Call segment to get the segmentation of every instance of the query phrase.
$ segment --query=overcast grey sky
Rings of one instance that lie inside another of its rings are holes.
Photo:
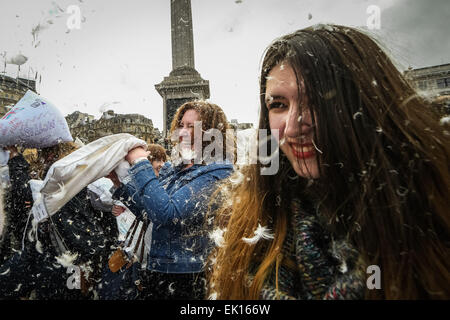
[[[38,87],[39,93],[54,103],[65,115],[77,110],[99,117],[102,111],[112,109],[118,113],[140,113],[152,119],[155,126],[162,130],[162,99],[153,87],[171,72],[170,15],[170,0],[137,0],[117,1],[95,0],[0,0],[0,53],[6,52],[6,58],[21,53],[30,59],[21,68],[21,76],[32,76],[37,70],[42,76],[42,82]],[[203,78],[210,81],[211,101],[221,106],[230,120],[236,118],[241,122],[256,122],[258,115],[258,75],[263,51],[275,37],[318,23],[333,23],[366,27],[369,16],[367,9],[371,4],[381,8],[381,25],[376,34],[403,68],[410,66],[419,67],[450,63],[450,42],[449,32],[450,0],[241,0],[192,0],[195,58],[196,68]],[[71,5],[79,6],[82,18],[81,29],[68,30],[67,21],[71,15],[64,12]],[[6,70],[8,75],[16,76],[17,66],[8,64]],[[32,30],[39,24],[43,27],[33,40]],[[1,56],[0,72],[4,70]]]

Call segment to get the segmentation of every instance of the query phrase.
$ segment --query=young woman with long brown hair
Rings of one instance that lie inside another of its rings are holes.
[[[259,129],[279,130],[280,168],[276,175],[261,175],[261,164],[249,165],[243,169],[241,183],[229,184],[222,188],[222,195],[231,192],[232,200],[217,213],[217,224],[224,238],[213,254],[210,272],[209,295],[219,299],[295,298],[300,299],[358,299],[367,298],[390,299],[450,298],[449,216],[450,182],[448,133],[439,124],[439,116],[430,103],[419,96],[372,38],[354,28],[332,25],[308,27],[279,38],[268,47],[264,57],[260,79],[261,106]],[[375,265],[379,272],[371,275]]]

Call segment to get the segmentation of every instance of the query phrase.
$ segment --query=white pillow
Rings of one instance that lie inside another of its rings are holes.
[[[41,190],[48,213],[52,215],[57,211],[86,186],[99,179],[106,176],[118,166],[126,156],[131,149],[140,146],[147,148],[146,142],[127,133],[121,133],[100,138],[82,147],[54,163],[50,168],[44,180],[43,186]]]
[[[29,89],[26,93],[17,103],[0,121],[0,146],[20,145],[25,147],[36,148],[40,148],[49,147],[57,144],[63,142],[73,141],[69,128],[65,119],[61,113],[52,103],[38,95]]]
[[[1,148],[0,149],[0,167],[2,166],[6,166],[8,163],[10,155],[10,152],[8,151],[6,151]]]

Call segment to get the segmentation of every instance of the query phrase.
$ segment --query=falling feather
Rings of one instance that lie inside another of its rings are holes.
[[[173,289],[174,282],[173,282],[169,284],[168,289],[170,294],[172,295],[175,291],[174,287]]]
[[[360,111],[356,112],[353,116],[353,118],[355,121],[358,116],[362,116],[362,112],[358,112]]]
[[[71,252],[70,251],[66,251],[59,256],[55,257],[58,263],[67,268],[68,267],[74,264],[72,263],[77,259],[78,255],[78,253],[71,254]]]
[[[59,201],[64,198],[65,194],[66,196],[66,191],[65,186],[63,182],[59,183],[58,184],[59,188],[60,188],[56,194],[54,195],[52,195],[52,197],[55,201]]]
[[[42,244],[37,238],[35,247],[37,251],[41,254],[43,254],[43,251]]]
[[[217,300],[217,292],[213,292],[209,295],[208,299],[211,300]]]
[[[223,233],[228,229],[222,229],[218,228],[209,233],[209,236],[214,242],[218,247],[223,247],[224,243]]]
[[[440,125],[446,125],[450,124],[450,116],[445,116],[447,117],[442,117],[440,120]]]
[[[244,176],[240,171],[236,171],[229,179],[229,180],[233,185],[237,185],[241,184],[244,178]]]
[[[254,236],[250,238],[242,238],[243,241],[251,245],[255,244],[261,239],[273,239],[274,235],[270,233],[269,234],[270,229],[266,227],[264,227],[259,224],[256,230],[254,232]]]
[[[314,147],[319,153],[323,154],[323,153],[316,145],[313,139],[312,142],[312,143]]]
[[[0,276],[1,274],[2,276],[8,274],[10,272],[10,268],[8,268],[5,272],[1,273],[0,272]]]
[[[276,206],[279,207],[281,206],[281,199],[280,195],[277,195],[276,200]]]

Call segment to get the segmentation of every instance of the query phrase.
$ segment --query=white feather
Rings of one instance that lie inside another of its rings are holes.
[[[442,117],[440,120],[440,125],[449,124],[450,124],[450,116],[445,116],[447,117]]]
[[[66,189],[64,183],[60,182],[62,183],[58,183],[59,188],[60,188],[57,193],[52,195],[52,197],[55,201],[59,201],[59,200],[63,199],[66,194]]]
[[[212,292],[208,298],[210,300],[217,300],[217,292]]]
[[[42,243],[37,239],[36,238],[36,243],[35,247],[37,251],[41,254],[43,254],[43,252]]]
[[[344,274],[345,273],[348,271],[347,265],[344,259],[339,267],[339,271]]]
[[[251,245],[253,245],[257,243],[260,239],[273,239],[274,235],[270,233],[269,234],[270,229],[266,227],[264,227],[259,224],[256,230],[254,232],[254,236],[250,238],[242,238],[243,241]]]
[[[209,237],[214,241],[215,245],[219,247],[223,247],[224,245],[224,240],[223,235],[226,230],[228,229],[222,229],[218,228],[209,233]]]
[[[233,185],[237,185],[241,184],[244,179],[244,175],[239,171],[236,171],[229,179],[229,180]]]
[[[78,255],[78,253],[76,253],[72,254],[70,251],[66,251],[59,256],[55,257],[58,263],[67,268],[68,267],[74,264],[72,263],[77,259]]]
[[[19,291],[22,285],[22,283],[18,284],[18,285],[14,291],[15,292]]]
[[[173,282],[169,284],[168,289],[170,294],[172,294],[176,291],[175,290],[172,286],[174,285],[174,282]]]
[[[0,274],[1,275],[5,275],[10,272],[10,268],[9,268],[4,272]]]

